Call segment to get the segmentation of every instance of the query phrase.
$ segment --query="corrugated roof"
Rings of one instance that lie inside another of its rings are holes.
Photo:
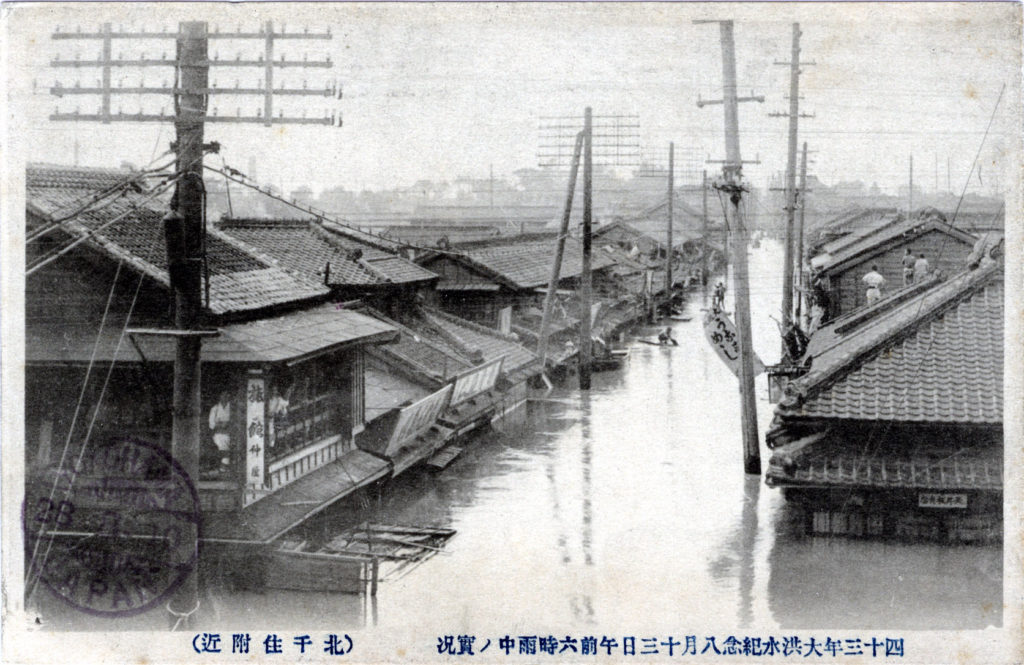
[[[89,237],[87,244],[115,259],[122,260],[167,287],[169,279],[162,219],[166,211],[157,199],[147,200],[150,195],[136,184],[124,188],[113,197],[101,201],[62,223],[60,230],[76,238]],[[266,262],[229,237],[212,228],[208,232],[206,242],[210,284],[209,310],[216,314],[252,311],[283,304],[308,300],[330,294],[326,287],[296,278]],[[27,170],[27,201],[34,215],[45,223],[71,215],[93,199],[96,193],[136,177],[131,171],[30,165]],[[120,215],[125,215],[123,219],[101,228]]]
[[[271,219],[225,219],[216,225],[226,233],[252,246],[282,267],[310,280],[323,282],[325,276],[326,266],[330,264],[329,284],[333,286],[358,286],[426,281],[438,278],[435,274],[402,257],[391,254],[360,240],[324,230],[315,220]]]
[[[809,374],[790,384],[797,394],[782,401],[777,412],[784,417],[899,421],[903,422],[1001,424],[1003,399],[1003,274],[1001,261],[987,260],[980,268],[959,275],[882,316],[815,358]]]

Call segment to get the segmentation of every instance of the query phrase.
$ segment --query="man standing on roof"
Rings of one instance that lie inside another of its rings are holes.
[[[871,270],[861,279],[867,287],[866,295],[867,299],[867,305],[871,306],[881,298],[881,288],[884,284],[886,280],[878,271],[877,265],[872,265]]]
[[[913,277],[915,283],[922,283],[927,277],[929,269],[929,263],[922,252],[914,264]]]
[[[903,273],[903,285],[907,286],[915,282],[914,271],[916,259],[913,254],[910,248],[907,248],[905,254],[902,259]]]

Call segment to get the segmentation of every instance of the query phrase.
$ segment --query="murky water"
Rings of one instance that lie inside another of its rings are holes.
[[[353,500],[340,505],[316,527],[344,518],[450,526],[458,531],[445,550],[402,578],[382,584],[375,604],[361,598],[322,593],[242,593],[210,588],[199,618],[223,629],[269,627],[416,629],[417,634],[524,634],[627,630],[649,634],[676,634],[705,625],[738,632],[742,628],[978,628],[1001,623],[1002,552],[1000,547],[954,547],[807,537],[799,533],[780,492],[743,473],[737,382],[703,339],[699,320],[703,294],[690,297],[690,322],[671,322],[680,347],[664,348],[634,342],[628,369],[595,375],[593,391],[581,395],[571,384],[529,404],[517,422],[480,437],[444,472],[413,471],[386,489],[380,506],[362,507]],[[751,254],[755,349],[765,362],[775,362],[779,352],[776,325],[781,249],[768,240]],[[772,415],[764,376],[757,379],[760,436]]]

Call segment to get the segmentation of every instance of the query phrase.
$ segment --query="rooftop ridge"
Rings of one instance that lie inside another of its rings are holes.
[[[948,288],[950,292],[939,297],[937,301],[919,312],[916,316],[896,325],[891,329],[842,356],[841,361],[826,369],[817,371],[813,368],[801,378],[790,384],[797,390],[797,394],[783,399],[779,406],[788,409],[797,408],[843,378],[856,367],[875,357],[883,350],[907,339],[924,325],[930,323],[946,312],[978,293],[995,277],[1002,275],[1002,261],[988,259],[987,263],[974,270],[966,271],[936,286],[934,292],[926,292],[921,295],[921,301],[911,300],[904,305],[911,308],[928,297]],[[873,330],[869,327],[851,335],[833,348],[854,341],[860,336],[869,334]]]

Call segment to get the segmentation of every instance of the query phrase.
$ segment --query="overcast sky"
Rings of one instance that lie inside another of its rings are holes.
[[[741,105],[742,157],[763,162],[745,167],[746,176],[758,186],[786,165],[786,120],[767,113],[787,110],[788,69],[771,63],[789,59],[792,21],[802,22],[803,59],[816,61],[801,76],[801,110],[816,116],[801,120],[800,137],[814,151],[811,171],[829,183],[859,179],[891,191],[907,181],[908,155],[915,156],[915,180],[928,190],[946,183],[946,159],[950,159],[953,189],[960,192],[1003,84],[1008,86],[982,153],[982,181],[972,177],[972,190],[986,191],[1009,180],[1005,155],[1019,139],[1020,7],[1015,4],[833,4],[829,5],[529,4],[213,5],[77,5],[55,3],[14,8],[9,21],[11,56],[21,74],[10,86],[17,132],[28,160],[71,163],[77,138],[81,165],[146,164],[172,140],[172,125],[60,123],[46,117],[57,108],[94,113],[99,101],[92,98],[54,98],[46,90],[53,83],[93,85],[99,71],[51,68],[53,56],[94,58],[99,42],[52,41],[53,28],[95,30],[104,20],[127,29],[173,29],[179,19],[207,20],[223,29],[255,29],[263,19],[293,29],[333,30],[334,40],[283,44],[276,53],[300,59],[331,53],[334,70],[283,70],[276,82],[314,86],[334,77],[343,85],[344,99],[304,98],[310,116],[336,109],[344,118],[343,128],[208,124],[206,137],[222,142],[225,162],[245,171],[253,161],[262,180],[291,189],[300,185],[379,189],[464,175],[485,177],[492,165],[496,176],[537,165],[539,117],[578,113],[589,104],[596,114],[637,114],[643,150],[658,155],[672,139],[682,166],[697,169],[704,158],[721,159],[724,149],[721,106],[697,108],[695,101],[721,95],[721,53],[717,26],[692,24],[696,18],[734,18],[740,93],[765,95],[766,103]],[[114,57],[173,55],[173,41],[116,42]],[[113,110],[171,110],[170,100],[125,95]],[[220,68],[210,77],[222,85],[257,84],[262,72]],[[115,73],[127,85],[171,81],[170,69]],[[224,59],[260,53],[261,42],[212,45],[210,50]],[[255,113],[260,100],[211,99],[220,114]]]

